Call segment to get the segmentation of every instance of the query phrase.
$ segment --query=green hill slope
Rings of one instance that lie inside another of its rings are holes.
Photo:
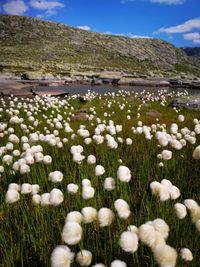
[[[157,74],[164,73],[178,73],[183,72],[198,75],[200,71],[197,64],[190,59],[185,53],[171,44],[161,40],[155,39],[136,39],[119,36],[108,35],[85,31],[74,27],[70,27],[62,24],[26,17],[7,15],[0,15],[0,72],[11,72],[19,75],[27,71],[39,71],[45,73],[49,73],[63,75],[67,75],[73,71],[89,71],[114,70],[132,73],[148,74],[152,71]]]

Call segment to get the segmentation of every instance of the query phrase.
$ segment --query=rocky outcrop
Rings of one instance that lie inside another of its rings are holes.
[[[172,100],[171,105],[173,107],[192,109],[198,109],[199,111],[200,107],[200,98],[190,99],[180,98],[176,98]]]

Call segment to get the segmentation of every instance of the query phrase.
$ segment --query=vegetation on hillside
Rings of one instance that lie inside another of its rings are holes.
[[[108,70],[117,70],[129,73],[143,73],[148,74],[151,70],[156,73],[177,72],[176,65],[183,65],[182,70],[188,73],[199,74],[199,67],[185,55],[185,53],[175,47],[171,44],[159,39],[137,39],[119,36],[108,35],[85,31],[77,28],[68,26],[61,24],[29,17],[25,17],[8,15],[0,15],[0,71],[20,74],[26,71],[37,71],[54,74],[67,75],[74,70],[77,71],[84,71],[91,70],[95,71]]]

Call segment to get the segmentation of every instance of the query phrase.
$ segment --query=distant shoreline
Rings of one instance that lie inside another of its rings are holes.
[[[58,81],[50,80],[28,80],[12,79],[0,78],[0,96],[7,96],[14,95],[20,97],[30,97],[35,95],[39,95],[41,96],[45,94],[49,94],[57,96],[67,94],[66,90],[63,90],[62,87],[68,87],[66,86],[72,87],[73,85],[77,86],[93,86],[91,85],[102,87],[106,85],[113,85],[121,87],[124,86],[135,86],[143,88],[148,87],[146,88],[153,87],[157,88],[164,87],[162,88],[176,87],[188,89],[200,89],[200,82],[183,80],[167,79],[136,79],[119,83],[114,84],[111,82],[105,81],[107,82],[95,83],[87,82],[83,80],[78,82],[71,82],[63,80],[56,80]],[[59,89],[52,90],[52,87],[59,87]],[[41,86],[41,91],[40,89]]]

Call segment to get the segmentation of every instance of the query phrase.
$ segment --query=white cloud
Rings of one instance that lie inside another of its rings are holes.
[[[64,7],[64,4],[58,1],[54,1],[38,0],[31,0],[29,3],[33,8],[41,10],[52,10],[59,7],[61,8]]]
[[[62,2],[56,1],[40,0],[30,0],[29,3],[31,7],[38,10],[45,11],[45,14],[39,15],[44,17],[46,17],[44,16],[48,17],[52,15],[56,14],[56,9],[59,8],[63,8],[65,6]]]
[[[91,31],[91,27],[90,27],[86,25],[82,26],[78,26],[76,27],[82,30]]]
[[[186,1],[184,0],[150,0],[150,2],[155,3],[163,4],[172,5],[177,5],[182,4]]]
[[[198,32],[194,32],[192,33],[188,33],[183,35],[184,39],[187,40],[191,40],[200,39],[200,34]]]
[[[3,5],[3,10],[8,14],[19,15],[23,15],[28,9],[28,7],[23,0],[10,0]]]
[[[200,34],[198,32],[194,32],[192,33],[188,33],[183,35],[183,38],[186,40],[193,41],[193,43],[198,44],[200,44]]]
[[[179,25],[166,28],[161,28],[155,33],[167,33],[171,34],[176,33],[182,33],[189,32],[195,29],[200,29],[200,18],[194,18],[196,19],[192,19],[187,21],[182,24]]]

